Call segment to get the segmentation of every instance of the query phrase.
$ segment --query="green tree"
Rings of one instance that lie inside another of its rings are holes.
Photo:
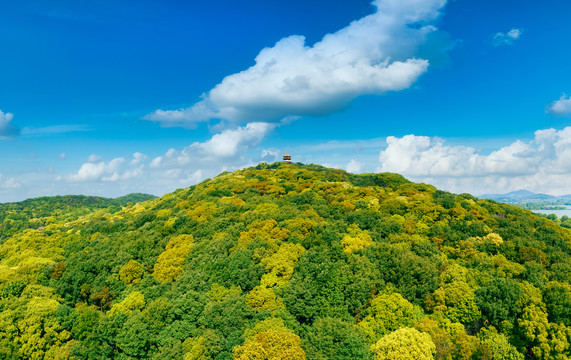
[[[335,259],[338,250],[342,253],[341,249],[332,250],[325,248],[313,248],[305,253],[300,260],[296,271],[293,275],[291,281],[275,292],[283,298],[287,309],[302,323],[310,323],[318,317],[326,317],[349,318],[349,304],[346,300],[351,280],[351,273],[349,268],[343,261]]]
[[[372,354],[368,348],[366,340],[366,334],[359,327],[341,320],[333,318],[318,318],[307,332],[307,337],[303,343],[307,353],[307,358],[315,360],[339,360],[362,359],[372,359]]]
[[[550,321],[556,323],[562,323],[571,328],[571,285],[557,282],[549,282],[544,290],[544,301],[547,307]]]
[[[476,291],[476,302],[484,317],[495,327],[500,328],[503,321],[507,321],[514,325],[517,311],[517,303],[522,293],[521,289],[517,282],[511,279],[501,278],[495,278],[487,284]]]
[[[139,358],[145,357],[149,352],[152,342],[152,338],[144,321],[143,317],[139,314],[135,314],[132,316],[128,317],[126,321],[117,335],[116,340],[117,345],[120,350],[130,357]]]

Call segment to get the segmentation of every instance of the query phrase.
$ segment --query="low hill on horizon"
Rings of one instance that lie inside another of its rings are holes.
[[[0,358],[5,359],[357,359],[393,359],[398,352],[405,359],[563,359],[571,355],[571,231],[521,208],[464,194],[456,195],[388,173],[356,175],[316,165],[263,163],[254,167],[220,174],[199,184],[142,202],[91,206],[86,198],[80,207],[64,206],[49,212],[49,200],[30,202],[20,220],[4,216],[0,254]],[[37,227],[37,213],[41,215],[42,225]]]
[[[108,198],[96,196],[75,195],[49,196],[28,199],[18,202],[0,203],[0,244],[4,236],[15,234],[14,233],[25,228],[37,229],[44,227],[57,218],[62,221],[64,217],[68,220],[74,220],[81,216],[88,214],[96,209],[100,209],[107,208],[111,211],[119,211],[121,207],[133,203],[145,201],[157,198],[153,195],[138,193],[133,193],[115,198]]]
[[[557,196],[547,194],[537,193],[532,192],[527,190],[518,190],[503,194],[484,194],[477,196],[480,198],[493,200],[502,202],[513,203],[527,202],[546,201],[571,200],[571,195],[567,195]]]

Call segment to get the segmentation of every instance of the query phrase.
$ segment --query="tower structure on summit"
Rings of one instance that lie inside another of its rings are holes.
[[[291,155],[290,155],[286,153],[287,154],[283,156],[283,162],[286,163],[291,163]]]

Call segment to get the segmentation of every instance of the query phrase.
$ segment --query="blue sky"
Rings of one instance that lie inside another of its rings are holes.
[[[392,171],[454,192],[489,193],[523,189],[554,194],[571,194],[571,71],[571,34],[568,30],[569,1],[555,0],[539,5],[530,1],[423,0],[251,1],[100,1],[96,5],[73,1],[0,2],[0,202],[21,200],[30,197],[65,194],[84,194],[116,197],[133,191],[159,195],[190,185],[223,171],[276,160],[288,151],[296,161],[317,163],[358,172]]]

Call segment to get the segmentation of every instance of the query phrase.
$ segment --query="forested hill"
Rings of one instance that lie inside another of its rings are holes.
[[[74,220],[81,216],[85,215],[96,209],[108,208],[112,212],[119,211],[121,207],[131,203],[135,203],[150,200],[156,198],[156,196],[138,193],[134,193],[113,199],[93,196],[73,195],[58,196],[34,198],[25,200],[21,202],[5,203],[0,203],[0,239],[24,229],[32,228],[37,229],[53,222],[53,221]]]
[[[394,173],[355,175],[314,165],[274,163],[223,174],[187,189],[180,189],[161,198],[123,206],[93,207],[81,217],[71,218],[63,211],[53,211],[42,227],[22,226],[0,244],[0,358],[5,359],[475,359],[568,359],[571,355],[571,232],[524,209],[466,195],[454,195],[425,184],[415,184]]]

